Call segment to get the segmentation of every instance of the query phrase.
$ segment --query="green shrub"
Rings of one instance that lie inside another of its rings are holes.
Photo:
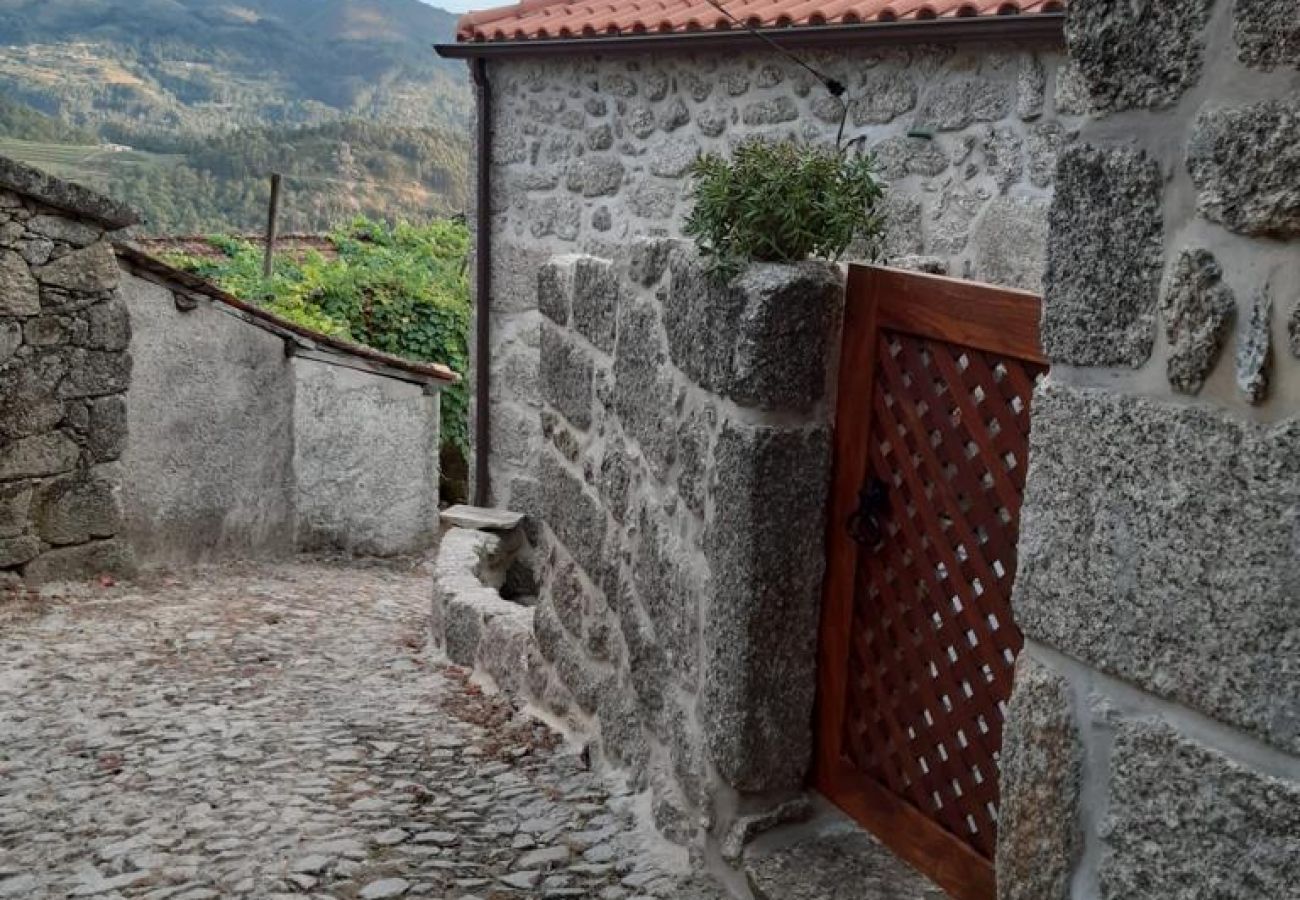
[[[277,255],[271,279],[262,276],[262,248],[244,240],[218,235],[208,239],[222,254],[217,260],[174,253],[166,259],[172,264],[207,278],[230,293],[307,327],[412,360],[443,363],[463,376],[467,369],[470,304],[466,268],[469,234],[463,222],[439,220],[426,225],[387,225],[360,219],[334,230],[329,237],[338,253],[333,259],[311,251],[299,257]],[[442,391],[442,440],[462,454],[468,453],[468,395],[465,380]]]
[[[872,157],[827,146],[751,140],[739,145],[730,161],[714,154],[702,156],[692,166],[694,207],[685,224],[685,234],[694,237],[702,253],[710,259],[713,270],[724,277],[734,274],[749,261],[795,262],[815,257],[837,260],[853,243],[861,241],[865,255],[875,257],[883,225],[879,205],[883,192],[874,175]]]

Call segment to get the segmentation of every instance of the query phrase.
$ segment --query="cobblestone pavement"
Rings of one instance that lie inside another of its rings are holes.
[[[460,672],[429,662],[424,654],[429,578],[406,570],[305,561],[275,566],[244,564],[151,576],[136,585],[79,587],[62,596],[0,600],[0,897],[94,897],[181,900],[234,897],[392,898],[641,897],[722,898],[714,889],[682,875],[681,862],[633,824],[634,799],[588,771],[550,732],[475,691]]]

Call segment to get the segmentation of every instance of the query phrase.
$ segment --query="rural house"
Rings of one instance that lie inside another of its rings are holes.
[[[808,814],[812,786],[955,898],[1289,897],[1300,858],[1300,358],[1300,55],[1293,0],[1072,0],[1071,4],[930,3],[536,2],[467,14],[443,55],[467,59],[477,90],[475,490],[478,503],[529,515],[520,535],[511,516],[458,516],[439,554],[433,630],[449,656],[567,721],[590,739],[596,756],[647,791],[656,826],[737,888],[766,898],[866,896],[901,877],[870,839],[843,829],[803,834],[793,845],[755,836]],[[882,265],[755,264],[725,286],[709,279],[684,232],[693,159],[752,137],[861,141],[888,185]]]

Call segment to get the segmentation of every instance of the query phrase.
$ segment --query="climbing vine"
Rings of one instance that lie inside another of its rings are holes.
[[[218,234],[208,240],[221,253],[215,257],[171,253],[165,257],[169,263],[207,278],[230,293],[312,329],[357,342],[410,360],[444,363],[463,376],[467,368],[470,307],[466,261],[469,244],[468,230],[462,222],[441,219],[425,225],[388,225],[360,218],[330,232],[333,255],[315,251],[277,256],[270,279],[262,277],[262,247],[242,239]],[[468,390],[464,380],[442,392],[442,441],[463,454],[468,452]]]

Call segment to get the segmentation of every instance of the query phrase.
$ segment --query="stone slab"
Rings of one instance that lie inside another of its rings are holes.
[[[1180,896],[1236,900],[1296,897],[1300,855],[1300,782],[1269,777],[1180,735],[1159,721],[1133,721],[1119,725],[1110,763],[1110,796],[1124,801],[1113,802],[1101,833],[1102,849],[1099,873],[1102,900],[1153,900]]]
[[[1079,810],[1084,754],[1070,688],[1061,675],[1026,652],[1017,661],[1015,680],[1004,729],[999,778],[998,840],[996,857],[998,900],[1070,900],[1072,874],[1082,851],[1083,839]]]
[[[65,211],[113,229],[122,228],[139,223],[139,218],[130,208],[94,191],[49,175],[39,170],[11,159],[0,157],[0,187],[35,200],[46,206]]]
[[[702,630],[703,662],[700,693],[700,719],[708,752],[720,776],[739,791],[761,791],[801,786],[811,757],[817,631],[824,560],[824,536],[821,527],[791,528],[790,523],[822,523],[829,472],[829,436],[826,428],[806,430],[741,426],[725,423],[718,437],[714,520],[705,534],[704,547],[714,583]]]
[[[519,526],[524,518],[524,514],[501,509],[474,506],[463,504],[457,504],[441,511],[440,518],[442,522],[459,528],[484,531],[509,531]]]
[[[1300,670],[1294,664],[1300,639],[1300,421],[1296,417],[1272,427],[1253,425],[1207,410],[1095,390],[1069,388],[1049,381],[1034,397],[1029,474],[1022,517],[1019,570],[1013,600],[1017,621],[1025,634],[1144,689],[1243,728],[1291,752],[1300,750]]]
[[[903,862],[875,838],[838,813],[824,810],[816,820],[805,825],[773,832],[760,838],[745,851],[742,869],[756,900],[946,900],[946,894]]]

